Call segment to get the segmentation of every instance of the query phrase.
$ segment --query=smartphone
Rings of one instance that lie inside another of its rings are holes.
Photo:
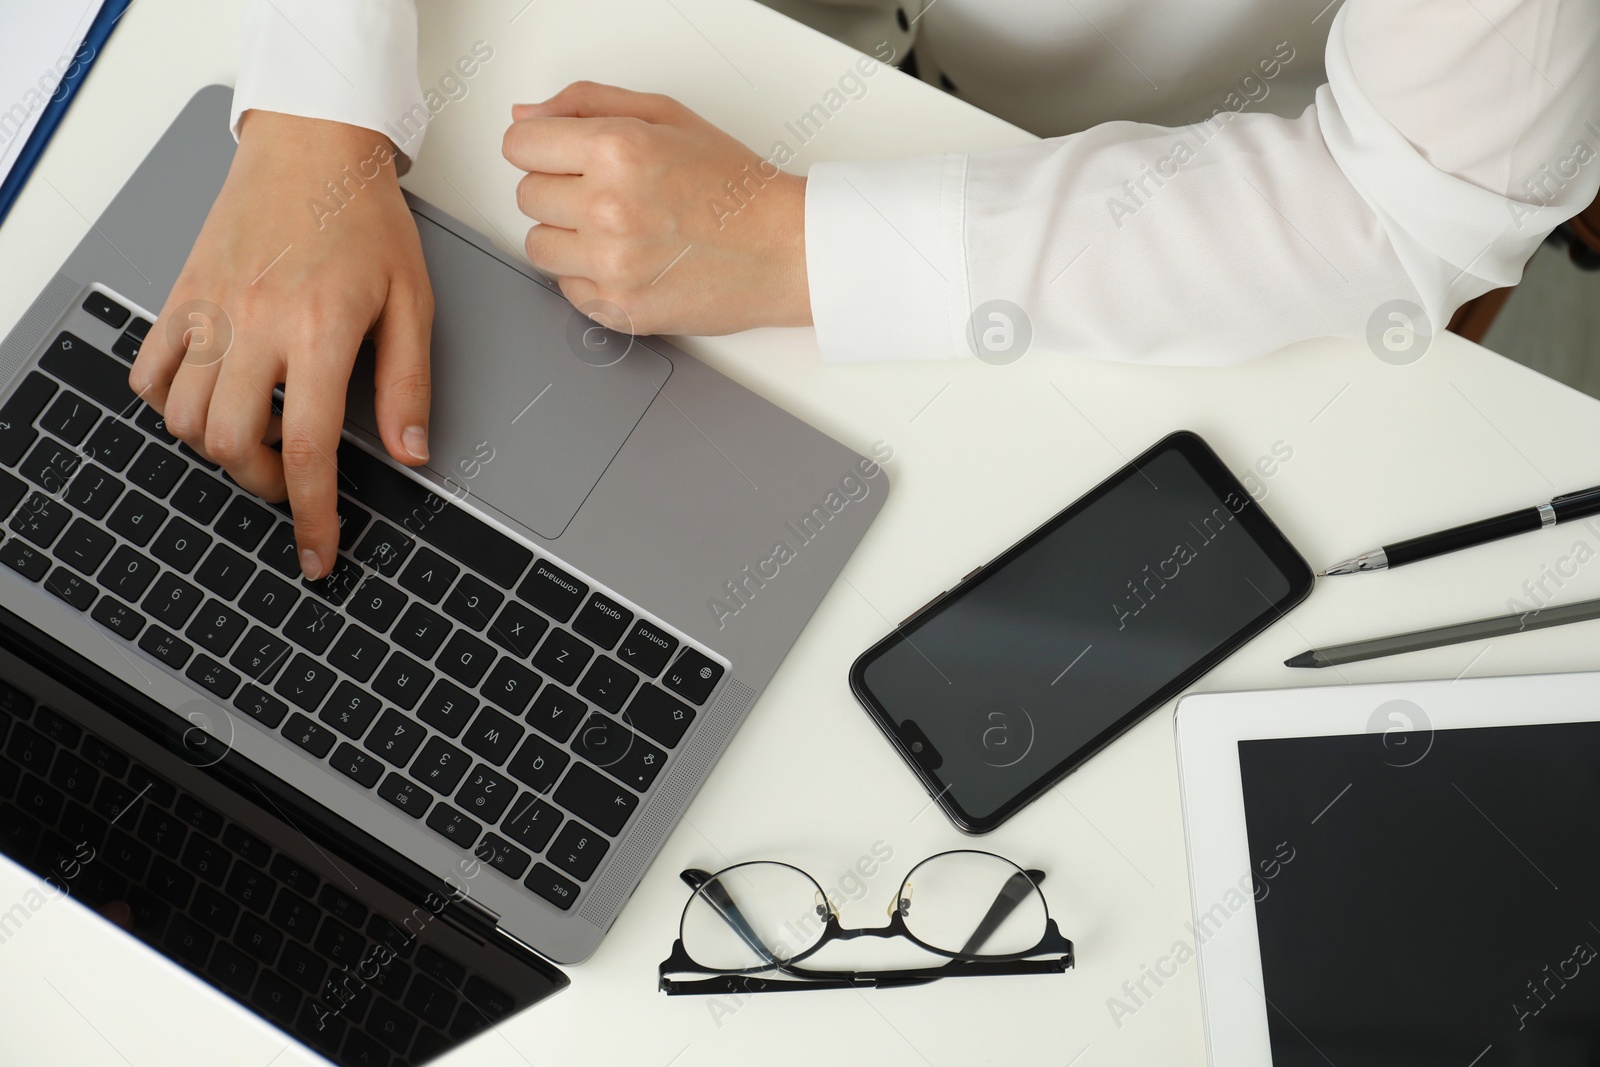
[[[1198,435],[1183,430],[1165,438],[999,556],[938,596],[856,660],[849,675],[853,693],[954,824],[967,833],[988,833],[1147,714],[1170,700],[1305,598],[1314,584],[1314,572],[1236,477]]]

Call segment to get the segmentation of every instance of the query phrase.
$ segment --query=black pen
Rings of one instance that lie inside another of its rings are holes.
[[[1320,574],[1329,576],[1383,570],[1517,534],[1600,513],[1600,486],[1556,497],[1546,503],[1385,546],[1334,565]]]

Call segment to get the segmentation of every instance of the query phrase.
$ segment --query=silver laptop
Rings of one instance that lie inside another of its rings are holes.
[[[279,789],[334,838],[355,841],[420,887],[449,898],[451,912],[560,963],[591,954],[886,499],[887,475],[871,462],[658,338],[603,336],[539,276],[451,217],[411,198],[436,297],[431,465],[410,471],[386,460],[374,426],[370,364],[357,364],[340,453],[341,559],[332,576],[312,584],[299,578],[286,508],[256,500],[171,436],[126,387],[128,367],[185,259],[230,165],[229,90],[211,86],[195,96],[0,346],[1,606],[32,648],[51,650],[107,692],[136,693],[152,728],[181,727],[205,771],[236,766]]]

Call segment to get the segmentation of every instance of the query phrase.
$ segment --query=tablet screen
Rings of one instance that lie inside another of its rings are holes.
[[[1600,723],[1578,723],[1243,741],[1238,744],[1250,853],[1258,863],[1255,910],[1274,1067],[1338,1064],[1456,1064],[1462,1067],[1595,1063],[1600,1050]],[[1426,723],[1422,708],[1399,700],[1378,709],[1394,724]]]
[[[861,658],[859,693],[908,749],[914,744],[920,769],[941,800],[980,832],[1166,698],[1306,593],[1310,572],[1243,488],[1194,435],[1175,435],[1052,520],[891,639]]]

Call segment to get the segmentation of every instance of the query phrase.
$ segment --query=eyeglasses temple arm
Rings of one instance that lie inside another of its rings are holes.
[[[780,962],[750,925],[735,902],[716,877],[700,870],[689,870],[682,873],[681,878],[702,895],[718,914],[734,931],[764,962],[773,963]]]
[[[1036,890],[1036,884],[1027,872],[1018,871],[1008,878],[979,925],[960,951],[960,955],[970,955],[983,946],[1005,920],[1028,895]]]

